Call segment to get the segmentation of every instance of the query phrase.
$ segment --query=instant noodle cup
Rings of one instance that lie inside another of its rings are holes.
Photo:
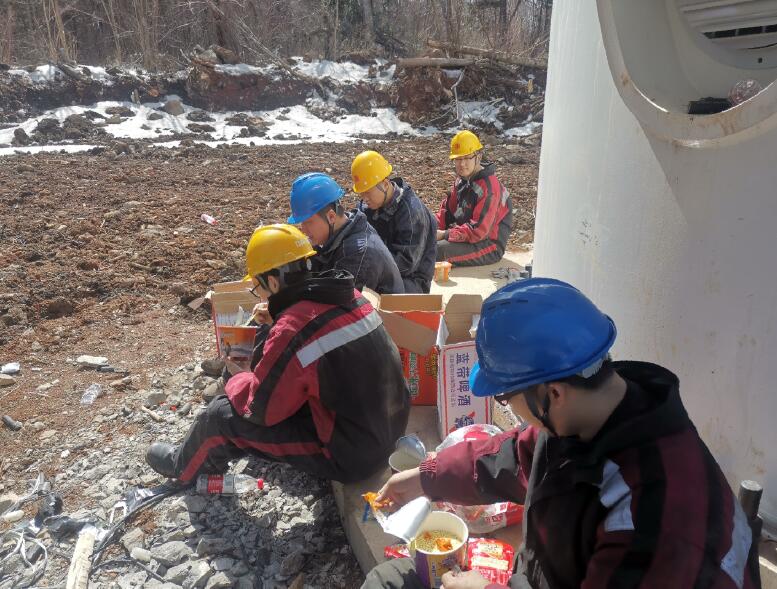
[[[416,567],[416,573],[425,586],[434,589],[441,587],[443,575],[451,570],[466,569],[467,555],[468,529],[464,521],[457,516],[446,512],[431,512],[423,521],[409,545],[410,553],[414,559]]]
[[[446,261],[436,262],[435,267],[434,280],[437,282],[444,282],[449,280],[449,275],[452,264]]]

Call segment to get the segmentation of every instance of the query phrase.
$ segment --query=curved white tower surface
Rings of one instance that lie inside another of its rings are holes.
[[[777,48],[752,49],[777,42],[771,23],[777,23],[777,2],[731,0],[721,13],[705,12],[704,6],[727,4],[689,0],[557,0],[554,5],[536,228],[534,275],[560,278],[577,286],[617,322],[619,333],[613,352],[615,358],[654,361],[679,374],[681,395],[693,421],[736,491],[741,480],[754,479],[765,487],[760,512],[773,533],[777,524],[777,193],[777,83]],[[741,105],[720,114],[693,117],[686,114],[689,101],[709,96],[725,98],[735,81],[756,78],[766,90]],[[722,38],[710,40],[704,33],[723,29]]]

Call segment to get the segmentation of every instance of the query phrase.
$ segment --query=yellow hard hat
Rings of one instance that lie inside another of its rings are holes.
[[[369,150],[361,153],[354,158],[351,168],[353,183],[353,191],[358,194],[365,192],[369,190],[388,177],[392,171],[392,167],[384,157],[376,151]]]
[[[248,273],[244,281],[292,262],[310,257],[316,254],[308,239],[299,229],[292,225],[282,224],[275,224],[257,228],[251,237],[246,250],[246,267]]]
[[[450,158],[451,160],[470,155],[484,148],[477,136],[472,132],[468,130],[464,130],[459,132],[452,138],[450,148]]]

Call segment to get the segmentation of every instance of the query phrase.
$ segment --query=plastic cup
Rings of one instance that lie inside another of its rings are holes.
[[[456,568],[464,569],[467,561],[467,552],[468,530],[465,522],[457,516],[447,512],[436,511],[429,514],[418,529],[416,538],[426,531],[441,531],[461,540],[461,544],[453,549],[443,553],[432,553],[424,551],[415,547],[415,542],[410,543],[410,551],[415,562],[417,575],[424,584],[431,589],[436,589],[442,586],[442,575]]]
[[[421,457],[413,455],[401,449],[392,453],[389,457],[388,461],[390,467],[394,473],[412,469],[420,466],[422,459]]]
[[[437,282],[444,282],[449,280],[449,275],[452,264],[449,262],[444,261],[440,262],[436,262],[435,267],[434,280]]]

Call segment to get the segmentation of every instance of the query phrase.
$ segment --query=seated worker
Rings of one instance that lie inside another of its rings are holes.
[[[464,442],[427,457],[419,468],[392,476],[379,494],[401,504],[420,496],[466,505],[511,501],[524,504],[523,542],[509,586],[515,588],[686,588],[753,589],[760,587],[756,544],[744,512],[713,457],[699,436],[681,401],[678,377],[665,368],[645,362],[611,362],[608,353],[616,338],[615,324],[578,290],[558,280],[535,278],[510,283],[485,300],[476,338],[477,359],[470,376],[470,388],[476,396],[490,396],[536,422],[483,441]],[[409,558],[381,564],[368,575],[363,587],[420,587]],[[475,571],[443,575],[444,589],[497,589]]]
[[[503,256],[512,227],[512,204],[508,191],[496,177],[493,164],[483,162],[482,145],[476,135],[467,129],[456,134],[451,141],[450,159],[454,161],[457,177],[451,192],[443,202],[437,216],[438,224],[436,261],[447,261],[456,266],[474,266],[491,264],[499,261]]]
[[[434,216],[421,201],[410,186],[401,178],[388,179],[393,168],[384,157],[375,151],[364,151],[352,161],[353,191],[362,198],[357,208],[363,212],[393,256],[403,281],[405,293],[429,293],[435,267],[437,221]]]
[[[147,451],[146,460],[156,472],[188,484],[200,474],[222,474],[228,469],[228,462],[249,454],[272,461],[284,462],[311,475],[346,482],[358,481],[385,467],[386,461],[407,425],[410,403],[398,350],[384,328],[378,314],[354,287],[352,276],[333,271],[320,276],[310,273],[310,258],[316,255],[305,235],[292,225],[272,225],[258,228],[250,239],[245,256],[248,274],[254,282],[254,292],[268,301],[268,311],[255,314],[256,321],[271,324],[254,371],[237,373],[226,383],[225,394],[215,398],[195,421],[181,445],[155,442]]]
[[[352,274],[357,290],[367,287],[380,294],[400,294],[404,292],[401,276],[394,259],[362,211],[345,212],[340,200],[345,191],[328,175],[315,172],[301,175],[294,181],[291,191],[291,214],[287,223],[299,225],[316,249],[318,255],[312,260],[314,272],[332,269],[346,270]]]

